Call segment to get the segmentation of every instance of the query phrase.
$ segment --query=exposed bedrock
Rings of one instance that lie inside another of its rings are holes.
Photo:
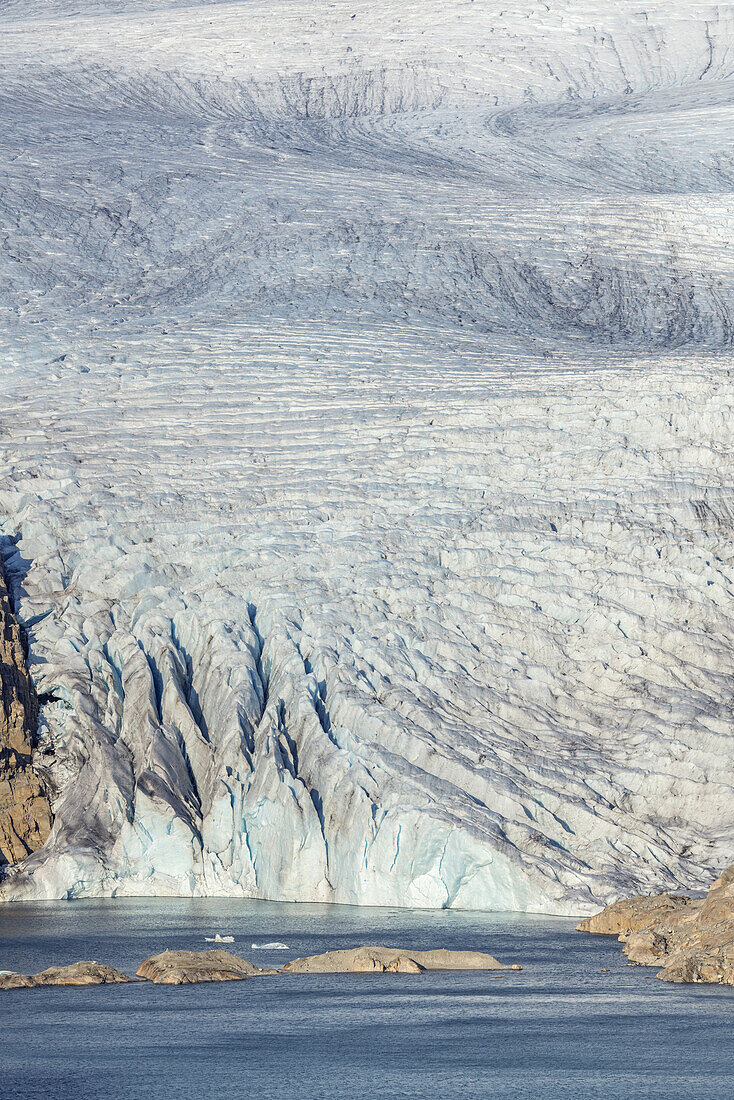
[[[663,980],[675,982],[701,982],[734,985],[734,866],[729,868],[715,881],[704,901],[666,894],[656,897],[637,897],[617,902],[600,913],[584,920],[578,926],[578,930],[600,934],[617,935],[630,961],[647,966],[663,966],[657,976]]]
[[[522,970],[520,964],[504,965],[489,954],[471,951],[438,950],[418,951],[380,947],[357,947],[294,960],[279,969],[261,969],[241,957],[222,949],[200,951],[166,950],[143,961],[136,972],[137,978],[165,985],[183,985],[207,982],[237,981],[255,977],[289,974],[384,973],[419,974],[427,970],[474,970],[491,971]],[[94,962],[79,962],[65,966],[53,966],[36,975],[0,971],[0,990],[66,985],[72,986],[130,982],[125,974],[111,967]]]
[[[222,949],[212,949],[200,952],[182,950],[172,951],[168,950],[147,959],[140,965],[136,973],[137,977],[151,981],[157,984],[180,985],[204,982],[216,982],[236,980],[277,973],[272,970],[262,970],[241,957]]]
[[[28,669],[24,642],[18,622],[13,612],[2,563],[0,559],[0,864],[15,864],[43,845],[49,834],[52,815],[47,787],[33,767],[33,755],[38,716],[38,700]]]
[[[407,949],[363,946],[295,959],[278,970],[262,970],[249,962],[225,950],[217,949],[200,952],[186,951],[166,951],[144,961],[137,970],[137,976],[161,984],[183,984],[212,981],[226,981],[278,974],[397,973],[419,974],[427,970],[522,970],[520,965],[505,965],[489,954],[471,951],[443,950],[414,951]]]
[[[479,970],[488,971],[522,970],[520,964],[504,965],[491,955],[482,952],[440,949],[421,951],[394,948],[362,946],[357,948],[331,951],[323,954],[292,960],[281,969],[286,973],[303,974],[341,973],[351,972],[362,973],[421,973],[428,970]]]
[[[131,980],[124,973],[109,966],[93,961],[82,961],[67,965],[50,967],[40,973],[31,975],[4,971],[0,971],[0,990],[9,990],[21,988],[33,988],[47,986],[83,986],[126,983]]]

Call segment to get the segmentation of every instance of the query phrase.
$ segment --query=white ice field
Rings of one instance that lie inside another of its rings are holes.
[[[4,550],[43,703],[42,739],[56,794],[51,840],[3,883],[5,899],[147,894],[213,894],[371,904],[579,912],[626,892],[703,887],[731,857],[734,831],[734,7],[688,0],[237,0],[4,0],[0,6],[0,359],[0,510]]]

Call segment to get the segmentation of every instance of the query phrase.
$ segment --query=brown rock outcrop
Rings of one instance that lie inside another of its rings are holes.
[[[650,966],[663,966],[657,976],[663,980],[679,982],[708,982],[734,985],[734,866],[727,869],[712,886],[705,901],[665,894],[650,898],[634,898],[616,903],[598,914],[579,923],[578,930],[601,934],[617,935],[624,944],[624,952],[632,962]]]
[[[673,919],[694,905],[690,898],[663,893],[655,896],[635,896],[631,898],[619,900],[602,911],[581,921],[577,926],[577,930],[598,934],[615,935],[626,938],[630,933],[651,928],[656,923]]]
[[[47,839],[51,826],[51,812],[47,789],[32,767],[33,739],[37,725],[38,701],[29,675],[20,627],[12,611],[3,570],[0,564],[0,863],[16,863],[40,847]]]
[[[405,973],[421,973],[427,970],[521,970],[520,965],[505,966],[491,955],[472,951],[453,951],[442,949],[427,951],[417,951],[380,947],[360,947],[352,949],[332,951],[291,961],[282,968],[284,973],[348,973],[352,972]]]
[[[151,981],[157,984],[171,984],[175,985],[204,982],[239,980],[252,977],[276,973],[272,970],[262,970],[246,960],[220,948],[200,952],[190,951],[166,951],[145,960],[137,970],[137,976]]]
[[[9,972],[0,972],[0,990],[46,986],[84,986],[130,982],[130,978],[120,971],[95,961],[82,961],[64,966],[53,966],[35,975],[21,974]]]
[[[164,951],[145,960],[137,970],[137,977],[158,984],[178,985],[191,983],[229,981],[282,973],[302,974],[341,973],[401,973],[420,974],[427,970],[522,970],[520,965],[505,966],[491,955],[477,952],[438,950],[409,952],[383,947],[359,947],[293,960],[280,970],[260,969],[248,961],[227,951],[216,949],[201,951]],[[130,978],[122,972],[96,962],[79,962],[68,966],[52,967],[34,975],[0,971],[0,989],[30,988],[47,985],[86,985],[129,982]]]

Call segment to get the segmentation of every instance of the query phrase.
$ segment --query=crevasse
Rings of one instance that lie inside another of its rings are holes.
[[[141,894],[218,894],[370,904],[579,912],[635,890],[700,889],[730,860],[734,743],[731,720],[733,328],[731,95],[734,19],[721,4],[649,2],[641,13],[620,2],[480,4],[262,4],[39,0],[5,5],[0,139],[3,401],[0,446],[2,549],[43,705],[40,748],[54,786],[54,828],[45,846],[4,878],[5,899]]]

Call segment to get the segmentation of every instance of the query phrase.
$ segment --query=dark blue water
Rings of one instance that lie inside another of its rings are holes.
[[[93,958],[133,973],[140,961],[163,948],[205,949],[204,937],[218,931],[236,935],[231,949],[262,965],[278,965],[290,957],[361,944],[479,949],[524,966],[522,973],[439,973],[420,975],[287,976],[211,985],[160,987],[148,983],[129,986],[24,990],[0,993],[0,1097],[34,1098],[345,1097],[595,1097],[726,1098],[734,1096],[734,989],[669,985],[647,977],[655,972],[627,965],[615,940],[576,933],[571,920],[514,915],[286,905],[232,900],[157,899],[0,906],[0,968],[32,972],[49,965]],[[280,954],[251,950],[251,942],[283,939],[291,949]]]

